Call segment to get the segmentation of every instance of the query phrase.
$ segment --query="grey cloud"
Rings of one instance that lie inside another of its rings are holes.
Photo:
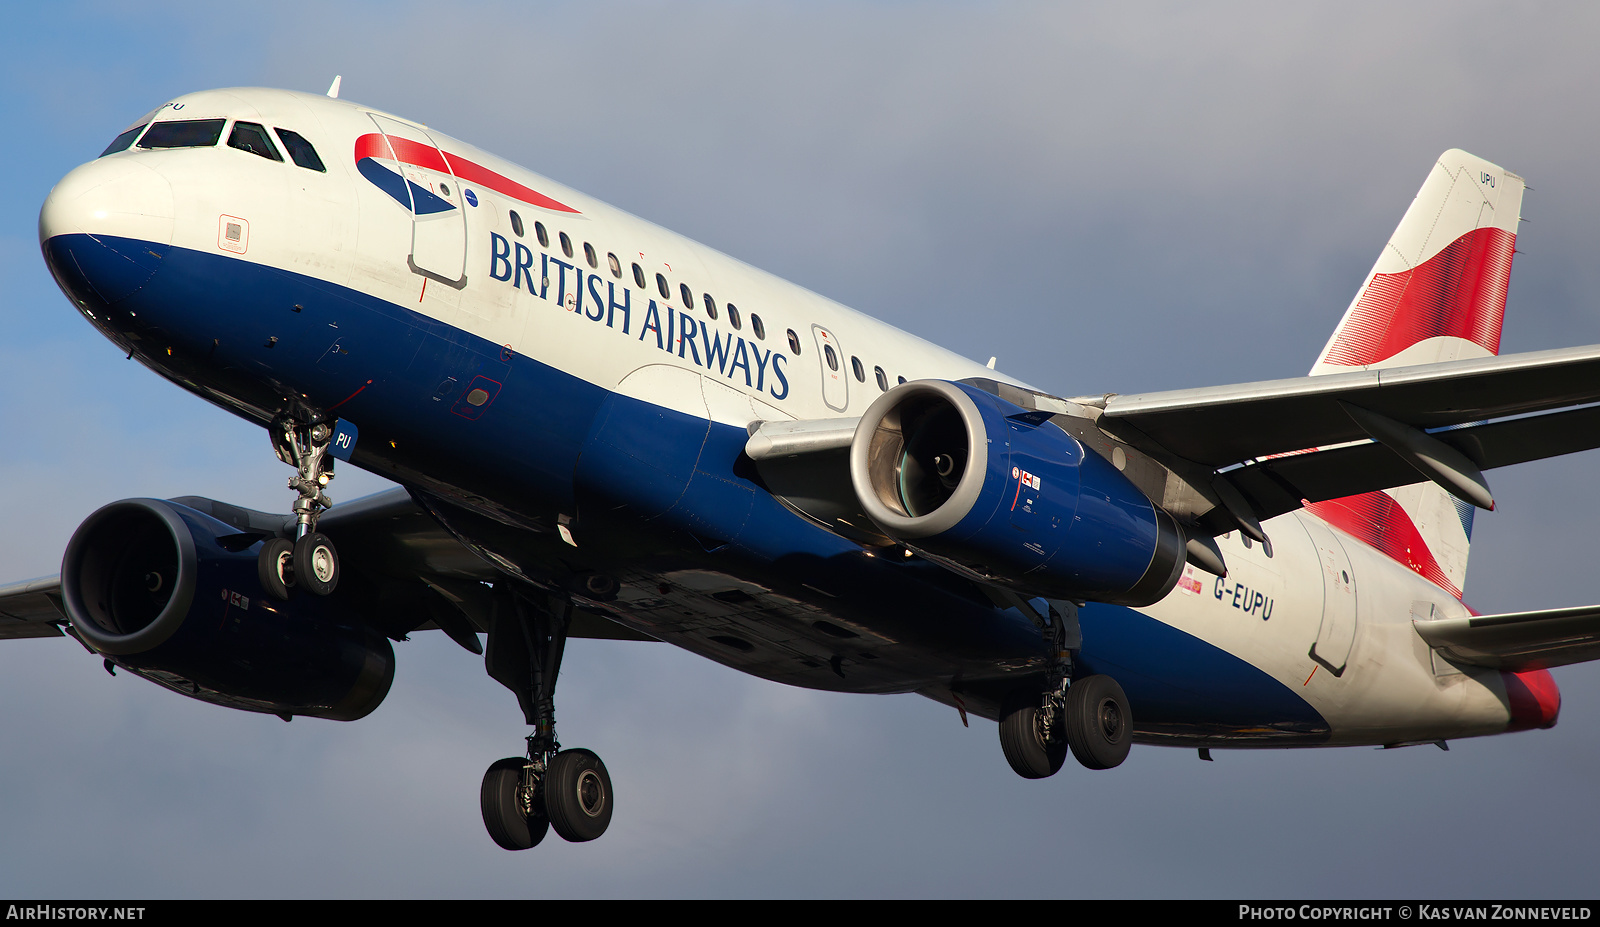
[[[1306,369],[1439,151],[1464,146],[1531,179],[1504,344],[1515,351],[1600,341],[1592,247],[1596,229],[1594,12],[1564,5],[1208,4],[1203,6],[574,4],[332,9],[296,7],[231,26],[199,4],[187,9],[189,37],[247,39],[237,65],[204,57],[178,76],[199,86],[258,83],[318,91],[342,71],[346,97],[409,115],[913,331],[1063,392],[1130,391],[1296,375]],[[0,752],[0,884],[11,895],[485,896],[1572,895],[1592,891],[1600,671],[1591,665],[1556,671],[1567,701],[1558,728],[1425,749],[1226,753],[1204,765],[1191,752],[1141,748],[1114,774],[1070,769],[1042,784],[1018,781],[1001,760],[992,727],[915,697],[848,697],[776,687],[660,645],[578,642],[557,691],[564,742],[596,749],[612,768],[621,807],[604,840],[507,854],[489,844],[476,815],[477,780],[490,760],[518,750],[522,728],[513,698],[440,634],[400,644],[397,688],[374,717],[349,725],[231,714],[104,671],[70,641],[9,642],[0,651],[7,749]],[[288,501],[264,436],[124,362],[79,321],[8,343],[0,426],[23,439],[0,456],[0,478],[18,487],[0,554],[28,575],[48,570],[77,519],[110,497],[198,492],[270,509]],[[1487,611],[1592,602],[1592,526],[1600,516],[1589,454],[1490,474],[1501,510],[1478,518],[1468,600]],[[71,318],[40,268],[13,299]]]

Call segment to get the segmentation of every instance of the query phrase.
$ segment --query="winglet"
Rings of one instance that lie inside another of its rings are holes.
[[[329,87],[326,95],[331,98],[337,99],[339,95],[342,75],[336,75]]]

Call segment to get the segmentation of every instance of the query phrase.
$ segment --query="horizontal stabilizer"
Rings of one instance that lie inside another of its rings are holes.
[[[1446,658],[1457,663],[1484,666],[1513,672],[1558,666],[1600,659],[1600,604],[1559,609],[1413,622],[1419,635]]]

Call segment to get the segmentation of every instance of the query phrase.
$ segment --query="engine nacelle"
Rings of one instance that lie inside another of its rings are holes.
[[[238,529],[182,504],[152,499],[130,499],[109,504],[89,516],[75,532],[65,551],[60,583],[65,607],[77,636],[113,662],[186,696],[242,710],[353,721],[373,711],[387,694],[395,671],[390,640],[358,621],[335,601],[305,594],[283,603],[261,593],[255,556],[262,539],[240,534]]]
[[[850,477],[864,512],[888,535],[959,572],[1038,595],[1145,606],[1159,600],[1174,588],[1185,561],[1185,537],[1176,522],[1108,462],[1038,414],[966,384],[923,379],[898,386],[879,397],[866,411],[855,433],[850,452]]]

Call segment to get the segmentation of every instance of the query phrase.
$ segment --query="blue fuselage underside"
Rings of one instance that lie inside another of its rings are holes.
[[[352,462],[513,534],[521,550],[498,549],[533,575],[557,558],[582,557],[582,569],[603,568],[632,586],[665,586],[665,574],[688,570],[726,576],[759,591],[737,618],[752,627],[751,640],[774,639],[774,628],[850,654],[846,660],[798,660],[792,668],[772,653],[725,651],[693,634],[694,619],[614,600],[599,605],[617,621],[743,670],[798,685],[853,691],[917,691],[947,701],[952,691],[986,715],[1007,688],[1036,678],[1046,656],[1038,629],[1013,610],[999,610],[972,584],[924,560],[876,556],[783,508],[765,489],[742,453],[745,431],[628,398],[417,312],[345,287],[236,258],[126,239],[61,234],[45,243],[45,255],[57,280],[104,335],[163,375],[233,412],[264,424],[295,401],[357,424],[361,434]],[[1076,672],[1112,674],[1128,693],[1140,738],[1155,742],[1284,745],[1325,740],[1327,722],[1293,690],[1236,656],[1129,608],[1091,604],[1080,611],[1084,642]],[[841,631],[878,642],[870,660],[840,643]],[[563,548],[555,528],[563,519],[578,533],[580,548]],[[476,406],[466,398],[474,383],[488,383],[493,397]]]

